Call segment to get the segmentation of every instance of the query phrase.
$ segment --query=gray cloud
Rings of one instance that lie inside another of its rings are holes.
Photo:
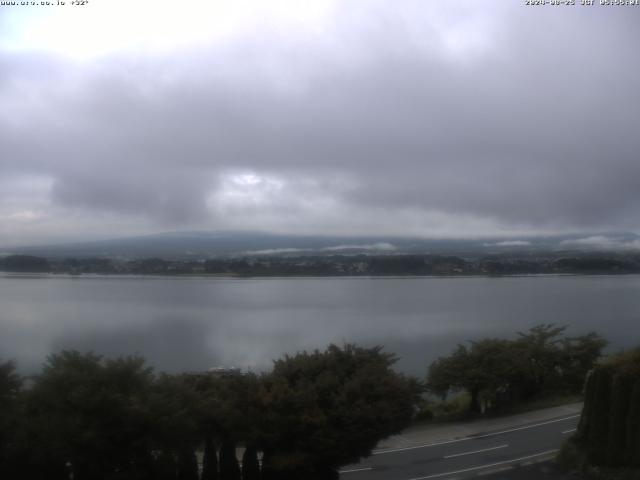
[[[491,243],[485,243],[484,246],[491,247],[511,247],[528,246],[532,245],[530,241],[518,240],[505,240],[507,241],[503,241]]]
[[[384,233],[463,236],[640,228],[640,170],[637,113],[640,102],[636,56],[638,8],[533,9],[500,3],[454,2],[436,7],[409,1],[340,4],[321,32],[264,28],[222,42],[142,55],[124,51],[81,62],[50,54],[0,50],[0,198],[4,234],[24,241],[59,236],[55,224],[66,222],[65,235],[104,235],[178,228],[257,228],[294,233]],[[22,177],[27,198],[8,204],[2,179]],[[95,224],[96,214],[110,217],[101,228]],[[36,182],[49,184],[36,195]]]
[[[564,240],[560,244],[563,246],[577,248],[587,248],[617,250],[635,250],[640,249],[640,242],[636,239],[632,239],[602,235],[594,235],[588,237]]]

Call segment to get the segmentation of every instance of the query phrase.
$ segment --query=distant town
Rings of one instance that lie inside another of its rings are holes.
[[[10,255],[0,258],[0,271],[23,273],[44,273],[77,275],[88,274],[186,275],[255,276],[412,276],[523,275],[546,274],[627,274],[640,273],[640,253],[599,252],[579,253],[523,253],[477,256],[467,256],[403,254],[371,255],[367,254],[348,255],[244,256],[222,258],[180,259],[147,258],[131,259],[118,259],[94,257],[84,258],[48,258],[30,255]]]

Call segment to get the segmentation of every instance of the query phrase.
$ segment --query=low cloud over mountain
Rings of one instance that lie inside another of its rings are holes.
[[[176,9],[174,2],[155,1],[153,17],[140,8],[121,16],[122,2],[114,0],[73,12],[63,9],[41,12],[4,8],[0,15],[0,234],[2,245],[104,238],[169,230],[262,230],[286,234],[395,235],[438,237],[508,237],[590,231],[637,231],[640,227],[640,137],[637,133],[640,64],[635,60],[640,39],[640,9],[623,7],[527,8],[519,2],[317,1],[312,8],[291,2],[238,2],[247,8],[200,0]]]

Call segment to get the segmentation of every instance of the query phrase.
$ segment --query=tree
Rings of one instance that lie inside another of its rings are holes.
[[[176,471],[182,475],[189,471],[193,453],[198,445],[202,443],[203,437],[200,425],[200,416],[201,400],[197,392],[192,388],[189,375],[175,375],[161,374],[156,380],[152,386],[147,405],[147,410],[151,419],[150,426],[151,449],[161,452],[162,472]]]
[[[592,369],[596,362],[602,356],[602,351],[608,343],[604,338],[595,332],[590,332],[582,336],[564,338],[561,343],[562,353],[562,380],[568,390],[572,392],[579,392],[583,389],[586,376],[588,372]]]
[[[171,451],[165,449],[161,451],[155,460],[154,466],[153,477],[156,480],[177,480],[178,467],[175,456]]]
[[[207,435],[205,441],[203,459],[203,466],[201,480],[218,480],[218,462],[215,444],[210,435]]]
[[[485,339],[458,346],[451,355],[439,358],[430,365],[427,378],[427,386],[432,393],[445,397],[450,391],[463,390],[470,394],[470,411],[476,413],[491,408],[496,409],[521,400],[526,400],[549,393],[577,393],[581,391],[587,374],[599,357],[606,341],[594,332],[580,337],[560,337],[566,328],[544,323],[534,327],[514,340]]]
[[[220,451],[220,480],[241,480],[241,472],[236,455],[236,444],[232,441],[223,441]]]
[[[205,440],[206,467],[203,471],[203,478],[240,479],[240,468],[235,454],[236,444],[240,441],[245,445],[255,445],[260,434],[259,421],[261,414],[261,407],[258,396],[259,388],[259,381],[255,374],[243,374],[236,372],[221,376],[204,372],[184,376],[186,382],[197,397],[195,412],[200,433]],[[215,443],[220,443],[219,476],[217,472],[218,460],[215,455]]]
[[[471,412],[478,413],[509,398],[512,392],[513,385],[521,373],[520,360],[515,347],[512,342],[498,339],[486,339],[470,343],[470,347],[460,344],[450,357],[442,357],[432,363],[429,369],[427,385],[430,391],[443,397],[453,390],[466,390],[470,396],[470,404],[469,408]]]
[[[263,463],[263,474],[277,472],[279,478],[335,478],[338,466],[350,463],[370,454],[379,440],[403,429],[411,421],[421,390],[416,381],[406,378],[391,369],[397,357],[382,351],[381,347],[363,348],[348,344],[341,347],[331,345],[324,351],[304,352],[275,361],[272,373],[263,377],[260,395],[264,406],[265,421],[261,443],[264,452]]]
[[[153,379],[152,373],[141,357],[129,357],[113,360],[106,360],[91,353],[83,354],[72,351],[64,351],[48,358],[41,375],[37,376],[27,398],[28,427],[31,433],[31,444],[37,446],[30,453],[33,464],[43,471],[58,470],[70,461],[75,480],[89,479],[120,478],[114,474],[122,475],[145,474],[140,471],[149,468],[150,458],[149,417],[146,410],[147,399]]]
[[[629,403],[629,412],[626,420],[625,455],[625,460],[627,465],[631,465],[636,467],[640,467],[640,378],[636,377],[631,391]]]
[[[180,452],[178,458],[178,471],[177,480],[199,480],[197,459],[194,451],[187,446],[185,446]]]
[[[586,386],[584,409],[577,433],[572,443],[584,452],[589,463],[598,466],[627,467],[640,467],[640,348],[619,355],[614,356],[596,367],[589,377]]]
[[[611,404],[608,422],[610,431],[608,437],[608,443],[606,446],[606,464],[616,466],[624,465],[624,460],[626,437],[626,424],[629,412],[631,392],[633,385],[633,379],[623,374],[617,374],[613,376],[611,388]]]
[[[48,272],[51,268],[48,262],[45,258],[28,255],[10,255],[0,260],[0,270],[12,272],[23,272],[27,273]]]
[[[515,342],[520,351],[521,358],[525,359],[523,375],[519,386],[521,395],[527,398],[531,398],[541,393],[549,383],[557,388],[559,384],[558,380],[561,372],[559,369],[563,360],[563,355],[560,346],[562,339],[558,337],[566,330],[566,326],[559,327],[553,324],[541,324],[533,327],[526,333],[518,332],[520,338]]]
[[[252,446],[248,446],[245,450],[243,455],[242,466],[242,480],[260,480],[260,467],[257,454],[257,449]]]
[[[592,425],[589,430],[589,442],[592,447],[587,455],[597,464],[604,464],[606,457],[606,448],[608,441],[609,418],[611,414],[611,395],[613,375],[612,369],[608,367],[602,368],[598,368],[594,373],[594,379],[593,410],[594,414],[591,419]]]
[[[15,373],[15,364],[11,361],[0,363],[0,478],[10,478],[20,466],[15,464],[17,428],[19,424],[18,413],[18,398],[23,380]]]

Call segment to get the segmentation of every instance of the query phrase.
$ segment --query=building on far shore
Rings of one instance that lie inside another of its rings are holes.
[[[234,377],[242,375],[242,371],[241,368],[232,366],[228,367],[224,366],[215,366],[217,367],[212,367],[207,370],[207,373],[212,376],[222,378],[230,377]]]

